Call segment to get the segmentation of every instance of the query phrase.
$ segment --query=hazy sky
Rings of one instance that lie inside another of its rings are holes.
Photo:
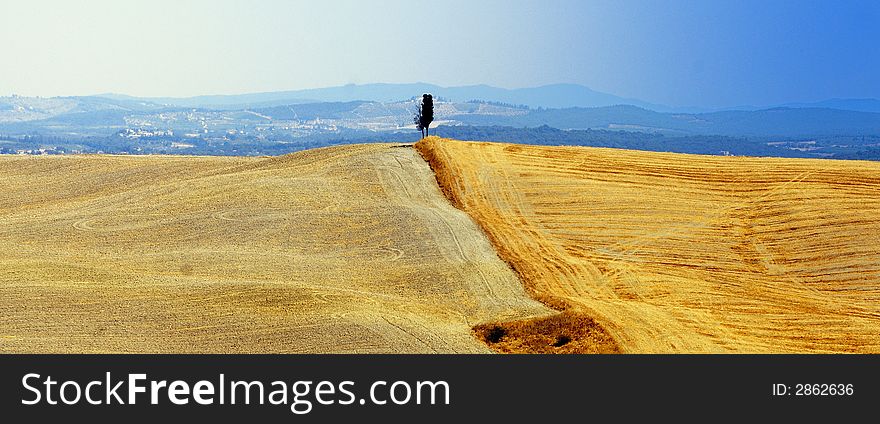
[[[819,100],[834,97],[880,97],[880,1],[832,1],[557,1],[395,0],[329,1],[235,0],[65,1],[1,0],[0,13],[0,95],[83,95],[112,92],[143,96],[182,96],[286,90],[357,83],[422,81],[445,85],[487,84],[511,88],[565,82],[582,84],[599,91],[665,104],[709,107]]]

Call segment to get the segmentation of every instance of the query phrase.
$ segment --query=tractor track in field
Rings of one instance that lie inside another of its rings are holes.
[[[415,146],[430,163],[446,196],[479,223],[503,258],[517,271],[532,296],[564,313],[557,318],[497,323],[520,342],[503,341],[491,345],[499,351],[545,351],[550,336],[598,325],[597,331],[579,335],[588,340],[565,351],[594,351],[608,340],[600,334],[604,331],[623,352],[732,352],[769,353],[837,352],[880,353],[880,267],[875,266],[880,244],[871,242],[880,231],[880,163],[846,161],[756,158],[730,158],[592,148],[531,146],[442,140],[431,136]],[[478,335],[492,329],[478,325]]]
[[[483,353],[491,351],[470,333],[473,323],[545,315],[551,311],[528,297],[514,273],[499,259],[486,237],[466,214],[454,208],[440,192],[430,168],[412,148],[398,149],[388,143],[316,149],[273,158],[153,157],[100,156],[0,159],[0,180],[13,176],[30,180],[27,193],[8,192],[0,220],[0,259],[5,271],[0,283],[0,352],[35,353],[402,353]],[[8,186],[25,187],[14,180]],[[35,175],[22,175],[29,168]]]

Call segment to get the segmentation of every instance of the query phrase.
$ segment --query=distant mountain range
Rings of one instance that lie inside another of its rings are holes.
[[[540,137],[551,136],[562,142],[586,143],[586,138],[595,141],[597,134],[580,132],[564,135],[548,132],[543,127],[572,131],[603,131],[638,140],[634,145],[652,149],[675,147],[675,151],[696,152],[726,151],[732,154],[767,154],[763,147],[753,146],[746,150],[729,147],[735,141],[727,140],[723,145],[710,137],[749,138],[754,144],[779,142],[820,143],[821,149],[815,145],[794,144],[793,151],[815,156],[880,157],[880,101],[873,99],[835,99],[814,103],[791,104],[769,108],[744,107],[715,111],[689,111],[622,98],[576,85],[558,85],[511,90],[483,85],[447,88],[429,84],[369,84],[283,92],[174,98],[143,98],[113,94],[79,97],[0,97],[0,152],[54,149],[61,146],[66,151],[104,151],[137,153],[176,152],[180,149],[201,154],[276,154],[298,149],[351,141],[408,140],[417,134],[411,122],[417,99],[424,91],[435,94],[435,126],[463,129],[459,133],[469,136],[508,134],[530,142],[540,142]],[[680,143],[654,137],[701,137]],[[600,142],[614,145],[613,137],[602,135]],[[523,133],[499,129],[542,129]],[[646,134],[652,137],[624,135],[620,132]]]
[[[361,85],[350,84],[345,86],[289,91],[228,95],[216,95],[181,98],[162,97],[158,98],[143,98],[117,94],[103,94],[96,96],[121,101],[132,101],[173,106],[224,109],[235,109],[295,104],[326,102],[371,101],[386,103],[404,100],[425,93],[430,93],[439,98],[454,102],[464,102],[472,100],[482,100],[528,106],[534,108],[597,107],[624,104],[629,104],[655,110],[667,111],[672,109],[661,105],[655,105],[635,99],[629,99],[595,91],[581,85],[569,84],[557,84],[531,88],[507,89],[483,85],[452,87],[443,87],[427,83],[395,84],[378,83]]]
[[[313,91],[328,101],[293,103],[293,99],[283,100],[281,93],[182,99],[144,99],[120,96],[106,97],[30,98],[22,97],[0,98],[0,134],[91,134],[104,135],[123,129],[155,129],[181,132],[228,131],[251,132],[285,128],[311,134],[353,131],[407,131],[416,104],[414,99],[389,101],[367,100],[337,101],[348,97],[343,92],[334,93],[328,90]],[[435,104],[436,125],[533,127],[548,126],[561,129],[595,129],[649,132],[670,135],[700,135],[801,137],[836,135],[880,135],[880,113],[821,107],[783,107],[755,110],[731,110],[703,113],[660,112],[639,106],[621,105],[590,107],[532,108],[506,103],[523,97],[502,98],[506,102],[467,101],[459,101],[442,97]],[[430,86],[410,87],[406,93],[418,92]],[[850,103],[837,100],[828,104],[838,106]],[[375,85],[364,88],[363,94],[376,90]],[[870,109],[872,102],[860,102],[863,108]],[[375,91],[373,97],[393,96]]]
[[[825,108],[880,113],[880,100],[871,98],[857,99],[832,99],[811,103],[791,103],[767,106],[742,106],[710,109],[691,107],[676,107],[646,102],[638,99],[621,97],[593,90],[585,86],[574,84],[556,84],[530,88],[508,89],[484,85],[446,87],[425,83],[397,84],[376,83],[359,85],[352,84],[334,87],[288,91],[229,95],[215,95],[180,98],[165,97],[151,98],[135,97],[117,94],[102,94],[95,97],[169,106],[222,109],[237,109],[295,104],[326,102],[371,101],[386,103],[404,100],[423,93],[431,93],[440,98],[453,102],[466,102],[472,100],[480,100],[528,106],[532,108],[561,108],[580,107],[587,108],[622,105],[631,105],[658,112],[697,113],[732,110],[757,110],[781,107],[798,108]]]

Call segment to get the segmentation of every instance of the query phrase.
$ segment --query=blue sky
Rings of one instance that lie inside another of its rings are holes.
[[[516,1],[401,0],[369,1],[198,0],[60,1],[29,0],[0,2],[0,95],[82,95],[111,92],[145,96],[182,96],[288,90],[355,83],[424,81],[444,85],[487,84],[511,88],[566,82],[582,84],[600,91],[667,105],[714,107],[812,101],[836,97],[880,97],[880,2],[874,1]]]

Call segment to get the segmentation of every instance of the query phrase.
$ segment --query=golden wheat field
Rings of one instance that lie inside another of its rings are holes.
[[[490,143],[472,143],[430,138],[415,145],[435,171],[444,193],[481,225],[503,257],[519,273],[532,296],[572,316],[593,318],[624,352],[880,352],[880,163],[768,158],[718,157],[573,147],[545,147]],[[540,331],[572,332],[571,319],[548,324],[545,318],[498,323],[516,339],[524,327]],[[528,351],[530,347],[500,338],[501,351]]]
[[[0,352],[366,352],[491,352],[470,333],[473,324],[546,315],[553,311],[528,297],[514,272],[501,260],[476,224],[444,198],[429,167],[411,147],[375,144],[313,150],[275,158],[91,156],[22,157],[0,156],[0,308]]]
[[[153,156],[0,156],[0,267],[0,352],[363,352],[817,352],[880,352],[880,163],[821,160],[719,157],[571,147],[547,147],[453,141],[431,137],[415,145],[369,144],[320,149],[273,158]]]

